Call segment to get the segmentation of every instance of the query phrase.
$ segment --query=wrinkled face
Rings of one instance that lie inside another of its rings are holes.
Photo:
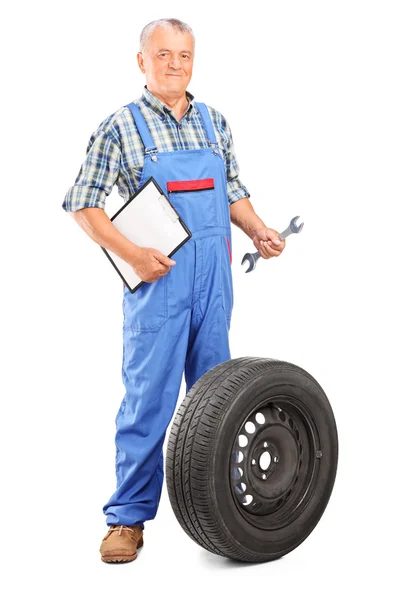
[[[146,77],[146,83],[150,91],[158,92],[163,95],[174,96],[183,95],[191,79],[194,55],[193,40],[189,32],[182,33],[170,27],[158,27],[153,32],[143,52],[139,52],[137,56],[139,67]]]

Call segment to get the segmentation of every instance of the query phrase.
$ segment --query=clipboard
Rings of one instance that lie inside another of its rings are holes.
[[[184,244],[192,237],[191,232],[176,211],[172,204],[154,178],[151,176],[127,201],[110,219],[115,227],[126,237],[135,244],[142,247],[151,247],[157,249],[169,258]],[[114,253],[105,248],[101,247],[104,252],[132,294],[144,283],[129,264]]]

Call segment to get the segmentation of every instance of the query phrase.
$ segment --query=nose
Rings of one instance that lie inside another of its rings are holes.
[[[175,70],[180,70],[181,68],[181,63],[179,58],[171,58],[169,62],[169,67]]]

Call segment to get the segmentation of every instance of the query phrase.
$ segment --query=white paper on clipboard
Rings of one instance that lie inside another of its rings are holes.
[[[142,247],[151,247],[157,249],[167,256],[171,254],[191,237],[191,233],[160,188],[154,178],[150,178],[111,219],[114,226],[126,237],[135,244]],[[132,293],[142,282],[131,266],[118,256],[109,250],[102,248]]]

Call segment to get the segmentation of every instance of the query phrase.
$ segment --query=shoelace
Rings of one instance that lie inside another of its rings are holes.
[[[118,535],[121,535],[122,533],[122,529],[127,529],[127,530],[132,532],[135,533],[135,531],[131,528],[125,525],[118,525],[120,526],[112,527],[110,528],[106,535],[104,539],[107,539],[112,532],[115,531],[119,530]]]

